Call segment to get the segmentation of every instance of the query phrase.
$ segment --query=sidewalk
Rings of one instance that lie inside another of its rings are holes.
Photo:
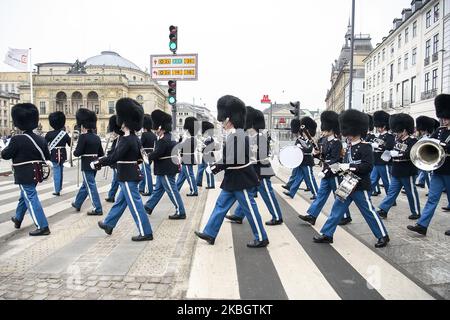
[[[5,160],[1,159],[0,162],[0,174],[5,173],[10,173],[11,171],[11,161],[9,160]]]

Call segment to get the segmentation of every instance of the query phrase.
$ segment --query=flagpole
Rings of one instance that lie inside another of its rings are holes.
[[[33,76],[32,61],[31,52],[32,48],[29,48],[29,63],[30,81],[30,97],[32,105],[34,103],[33,86]]]

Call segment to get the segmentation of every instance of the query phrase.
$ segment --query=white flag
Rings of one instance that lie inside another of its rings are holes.
[[[5,63],[17,69],[24,71],[28,71],[28,64],[29,50],[27,49],[11,49],[11,47],[5,57]]]

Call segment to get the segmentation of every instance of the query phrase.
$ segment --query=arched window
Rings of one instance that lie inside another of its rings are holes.
[[[83,97],[81,93],[77,91],[73,93],[71,97],[71,112],[72,114],[76,114],[77,110],[83,107]]]
[[[66,93],[61,91],[57,93],[56,98],[55,111],[60,111],[66,113],[68,113],[67,97]]]
[[[137,102],[141,103],[145,100],[144,99],[142,95],[138,95],[136,99],[137,101]]]
[[[96,114],[99,114],[100,110],[100,106],[99,97],[97,93],[93,91],[92,91],[88,93],[87,100],[87,108],[92,111],[96,112]]]

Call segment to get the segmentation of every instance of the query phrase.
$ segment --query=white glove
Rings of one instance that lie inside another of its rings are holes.
[[[391,157],[395,158],[399,157],[399,152],[394,150],[393,150],[390,152],[391,156]]]
[[[320,172],[318,175],[319,179],[321,179],[325,178],[325,173],[324,172]]]
[[[372,147],[375,149],[379,148],[379,144],[375,142],[373,144],[372,142]]]
[[[340,164],[339,166],[340,170],[344,171],[348,171],[350,168],[350,164],[346,163],[344,164]]]
[[[96,162],[92,162],[91,161],[90,166],[93,170],[96,170],[95,163],[96,165]]]
[[[52,162],[48,160],[47,159],[46,164],[50,167],[52,167]]]
[[[212,174],[212,171],[210,166],[208,165],[206,169],[205,169],[208,174]]]

